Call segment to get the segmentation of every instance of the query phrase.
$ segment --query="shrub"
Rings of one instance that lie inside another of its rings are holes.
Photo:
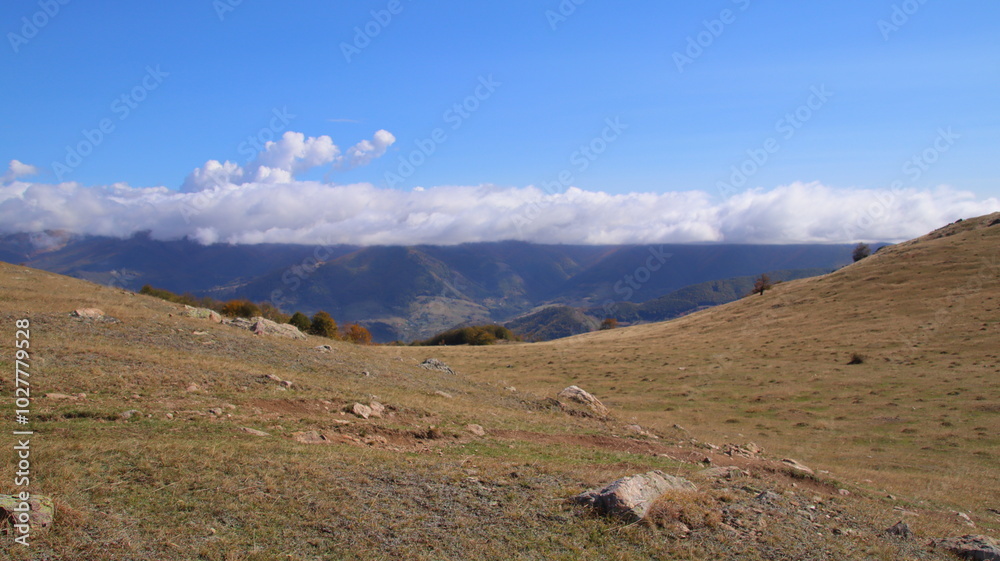
[[[291,317],[284,313],[278,308],[271,303],[266,301],[259,304],[260,314],[263,317],[277,323],[287,323]]]
[[[319,311],[313,316],[309,331],[311,334],[331,338],[337,338],[338,334],[338,328],[334,319],[326,311]]]
[[[371,344],[372,338],[371,333],[363,326],[356,324],[350,324],[346,330],[346,338],[353,343],[365,345]]]
[[[871,255],[871,250],[868,244],[864,243],[859,243],[854,247],[852,254],[853,261],[857,262]]]
[[[221,314],[231,317],[238,317],[249,318],[261,315],[261,310],[259,306],[247,300],[239,299],[227,301],[222,307]]]
[[[296,327],[304,333],[309,333],[311,326],[311,320],[303,313],[296,311],[287,322]]]
[[[863,364],[865,360],[864,356],[858,353],[852,353],[850,361],[847,363],[850,365],[854,365]]]
[[[499,340],[512,341],[521,341],[510,329],[496,324],[485,325],[458,328],[440,333],[429,339],[414,343],[421,346],[443,345],[487,345],[492,344]]]
[[[600,325],[600,330],[609,330],[614,329],[618,327],[618,320],[614,318],[605,318]]]

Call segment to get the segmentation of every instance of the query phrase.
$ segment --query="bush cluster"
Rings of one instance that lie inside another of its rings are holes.
[[[458,328],[443,332],[423,341],[417,341],[413,345],[424,346],[451,345],[489,345],[501,340],[508,341],[520,341],[521,339],[506,327],[494,324]]]

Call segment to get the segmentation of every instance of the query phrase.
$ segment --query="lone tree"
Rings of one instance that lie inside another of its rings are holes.
[[[610,318],[610,317],[603,320],[600,325],[600,330],[609,330],[614,329],[618,327],[618,320],[615,318]]]
[[[871,255],[871,250],[868,244],[864,243],[858,243],[855,247],[852,254],[853,260],[855,263]]]
[[[242,299],[231,300],[225,303],[222,308],[222,314],[231,317],[238,317],[249,318],[261,315],[261,310],[257,305],[250,301]]]
[[[324,311],[319,311],[313,316],[309,332],[315,335],[331,338],[337,338],[338,332],[337,324],[330,314]]]
[[[759,294],[763,295],[764,292],[772,288],[772,284],[770,279],[767,274],[761,274],[755,281],[751,294]]]

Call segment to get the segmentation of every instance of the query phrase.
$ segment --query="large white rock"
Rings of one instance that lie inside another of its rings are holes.
[[[574,502],[592,507],[600,513],[620,518],[629,523],[641,520],[655,501],[668,490],[697,490],[696,486],[688,480],[666,474],[658,470],[619,479],[599,490],[591,489],[573,498]]]
[[[595,413],[600,416],[606,416],[610,414],[610,409],[606,407],[603,403],[590,393],[574,385],[566,388],[561,391],[558,396],[568,399],[587,406]]]

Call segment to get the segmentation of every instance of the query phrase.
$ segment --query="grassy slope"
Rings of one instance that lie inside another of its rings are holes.
[[[967,234],[993,236],[946,254],[939,247],[960,237],[900,248],[829,277],[785,285],[773,293],[672,322],[542,344],[432,350],[461,371],[459,377],[420,369],[428,349],[357,347],[335,342],[331,354],[312,349],[327,340],[284,341],[180,316],[172,304],[29,269],[0,264],[0,369],[9,374],[15,318],[32,320],[34,492],[54,495],[58,510],[55,530],[35,537],[32,549],[9,548],[13,559],[306,559],[375,558],[416,559],[604,558],[615,559],[744,557],[750,559],[853,558],[939,558],[934,554],[878,536],[878,530],[897,520],[896,505],[920,511],[918,533],[937,535],[967,531],[943,509],[954,504],[970,511],[979,524],[995,529],[982,510],[996,499],[996,355],[997,304],[995,272],[937,320],[937,326],[912,354],[880,330],[931,317],[949,288],[925,282],[903,265],[912,253],[922,275],[963,279],[983,269],[968,251],[995,260],[996,233],[992,230]],[[717,528],[697,528],[688,540],[678,540],[654,528],[632,527],[585,515],[561,500],[587,487],[650,468],[689,476],[706,455],[720,464],[742,462],[754,475],[732,490],[701,482],[717,501],[741,506],[763,487],[783,492],[790,506],[819,502],[832,519],[815,522],[860,528],[849,536],[780,512],[747,539]],[[770,462],[733,460],[692,441],[670,425],[680,422],[700,439],[756,440],[774,454],[794,453],[802,461],[831,470],[839,482],[794,479]],[[565,414],[543,401],[571,381],[593,390],[617,410],[610,422]],[[880,260],[895,263],[880,284],[893,288],[903,313],[886,303],[892,294],[844,305],[836,290],[856,292],[857,280],[880,272]],[[339,412],[345,407],[374,397],[389,407],[389,417],[364,421]],[[92,323],[69,317],[70,309],[96,305],[121,323]],[[621,437],[632,415],[664,437],[658,441]],[[292,434],[310,429],[324,433],[331,444],[300,444]],[[0,459],[0,492],[12,492],[13,462]],[[849,351],[869,353],[865,365],[844,367]],[[892,488],[904,501],[888,501],[864,488]],[[463,427],[472,422],[485,426],[488,436],[475,438]],[[295,382],[288,391],[262,377],[267,373]],[[51,392],[88,395],[75,401],[41,397]],[[4,396],[0,414],[9,423],[13,401]],[[266,430],[270,438],[240,433],[239,426]],[[4,374],[0,394],[12,396],[10,378]],[[835,491],[845,485],[855,493],[843,499]],[[125,421],[118,415],[133,408],[140,413]]]
[[[584,387],[644,425],[664,429],[676,423],[713,440],[753,440],[774,454],[789,455],[830,470],[835,476],[903,497],[915,504],[970,512],[979,523],[996,531],[1000,517],[986,509],[1000,507],[1000,225],[988,227],[1000,214],[960,222],[925,237],[884,249],[876,255],[827,276],[784,283],[764,295],[751,297],[669,322],[588,334],[552,342],[492,348],[441,349],[441,358],[481,379],[497,379],[531,391],[548,392],[572,383]],[[847,365],[854,352],[867,356],[863,365]]]

